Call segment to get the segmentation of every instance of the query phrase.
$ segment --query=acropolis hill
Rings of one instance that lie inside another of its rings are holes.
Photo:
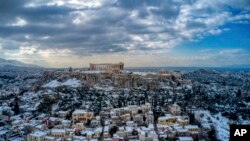
[[[110,63],[96,64],[90,63],[88,71],[74,72],[69,71],[55,72],[45,72],[43,78],[45,79],[49,78],[51,79],[60,77],[62,78],[73,77],[84,80],[86,86],[94,86],[95,84],[99,84],[106,83],[103,81],[108,81],[110,82],[112,86],[119,88],[135,88],[154,89],[158,89],[162,87],[161,84],[164,80],[164,82],[169,81],[173,87],[175,87],[185,85],[191,85],[191,81],[189,80],[185,80],[181,79],[181,75],[180,72],[163,70],[157,73],[155,72],[131,72],[124,70],[124,63],[120,62],[121,63],[114,64]]]

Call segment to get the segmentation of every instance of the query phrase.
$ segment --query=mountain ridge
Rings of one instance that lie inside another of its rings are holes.
[[[1,58],[0,59],[0,67],[19,67],[34,68],[42,68],[40,66],[32,64],[25,63],[20,61],[14,60],[9,60]]]

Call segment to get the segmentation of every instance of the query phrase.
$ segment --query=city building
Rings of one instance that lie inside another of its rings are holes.
[[[176,115],[180,115],[181,113],[181,108],[178,104],[174,103],[174,104],[168,107],[169,110],[171,114]]]
[[[87,112],[84,110],[76,109],[78,110],[75,110],[72,114],[72,120],[75,122],[83,122],[84,123],[91,122],[92,117],[93,119],[94,113],[92,112]]]
[[[32,133],[27,136],[27,141],[44,141],[44,139],[47,134],[47,133],[40,131],[36,131]]]

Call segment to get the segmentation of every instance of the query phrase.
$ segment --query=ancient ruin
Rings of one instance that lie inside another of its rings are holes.
[[[95,64],[90,63],[89,70],[93,71],[94,70],[123,70],[124,68],[124,63],[122,62],[118,63],[109,63]]]

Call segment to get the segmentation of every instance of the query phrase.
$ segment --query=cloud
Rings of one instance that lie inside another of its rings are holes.
[[[229,30],[222,27],[226,23],[249,23],[250,19],[249,12],[249,3],[244,0],[235,1],[231,0],[226,1],[210,0],[170,0],[166,1],[158,0],[147,0],[143,1],[127,0],[71,0],[67,1],[61,0],[37,0],[31,1],[25,0],[19,1],[9,0],[0,2],[0,38],[2,42],[2,50],[15,50],[20,53],[24,46],[36,46],[36,51],[26,52],[22,52],[28,54],[38,51],[59,50],[67,50],[69,55],[86,56],[114,53],[153,52],[174,47],[188,41],[194,41],[199,40],[209,35],[217,35]],[[233,12],[229,9],[237,9],[238,12]]]
[[[21,18],[17,17],[16,22],[12,23],[11,26],[23,26],[27,25],[27,21]]]
[[[245,50],[245,49],[240,48],[222,49],[218,49],[212,48],[214,49],[209,48],[211,49],[203,49],[198,52],[195,56],[193,61],[189,61],[199,66],[199,64],[203,64],[205,66],[222,66],[238,64],[249,64],[250,58],[250,52]]]

